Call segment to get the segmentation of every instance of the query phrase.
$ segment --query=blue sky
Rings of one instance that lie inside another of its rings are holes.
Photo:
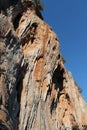
[[[66,61],[65,65],[67,69],[71,71],[75,81],[77,82],[78,86],[80,86],[81,87],[83,91],[82,94],[86,101],[87,101],[87,53],[86,55],[87,49],[87,0],[50,0],[42,0],[43,4],[44,2],[44,7],[43,16],[46,23],[47,23],[51,26],[58,36],[60,43],[61,51],[63,56],[66,60]]]

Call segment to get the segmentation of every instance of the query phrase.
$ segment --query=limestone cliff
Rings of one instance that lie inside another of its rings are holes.
[[[4,10],[1,7],[0,20],[0,130],[87,130],[87,104],[81,96],[74,80],[71,73],[67,71],[65,67],[61,56],[59,42],[57,36],[49,26],[44,22],[40,11],[36,8],[35,3],[31,0],[27,0],[24,2],[19,1],[8,5],[10,6],[5,5]],[[4,7],[2,0],[1,3]]]

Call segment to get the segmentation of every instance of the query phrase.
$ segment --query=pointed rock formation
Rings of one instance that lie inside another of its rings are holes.
[[[49,26],[43,21],[42,16],[39,10],[37,11],[32,0],[24,2],[17,2],[5,10],[5,12],[1,10],[0,19],[0,130],[87,130],[87,104],[84,100],[79,92],[78,87],[75,82],[70,72],[68,72],[64,66],[63,60],[61,56],[59,42],[57,36]]]

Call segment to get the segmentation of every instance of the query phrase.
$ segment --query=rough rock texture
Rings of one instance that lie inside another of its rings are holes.
[[[5,10],[5,12],[1,11],[0,18],[0,130],[18,130],[16,129],[23,130],[68,130],[66,129],[73,130],[87,130],[87,104],[82,97],[79,92],[78,87],[73,79],[72,74],[65,69],[62,58],[60,52],[60,48],[58,39],[56,35],[52,30],[42,19],[41,13],[37,11],[33,5],[32,1],[28,1],[28,3],[19,4],[18,2]]]

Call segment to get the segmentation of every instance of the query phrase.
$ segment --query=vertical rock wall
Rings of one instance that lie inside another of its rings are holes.
[[[53,31],[42,19],[41,12],[37,13],[31,1],[27,4],[20,5],[19,3],[12,7],[8,9],[8,14],[0,14],[0,129],[13,130],[18,130],[16,129],[23,130],[65,130],[67,129],[72,130],[76,129],[85,130],[87,129],[87,104],[84,100],[80,94],[72,76],[70,72],[65,69],[62,58],[60,53],[60,49],[59,42],[57,36]]]

